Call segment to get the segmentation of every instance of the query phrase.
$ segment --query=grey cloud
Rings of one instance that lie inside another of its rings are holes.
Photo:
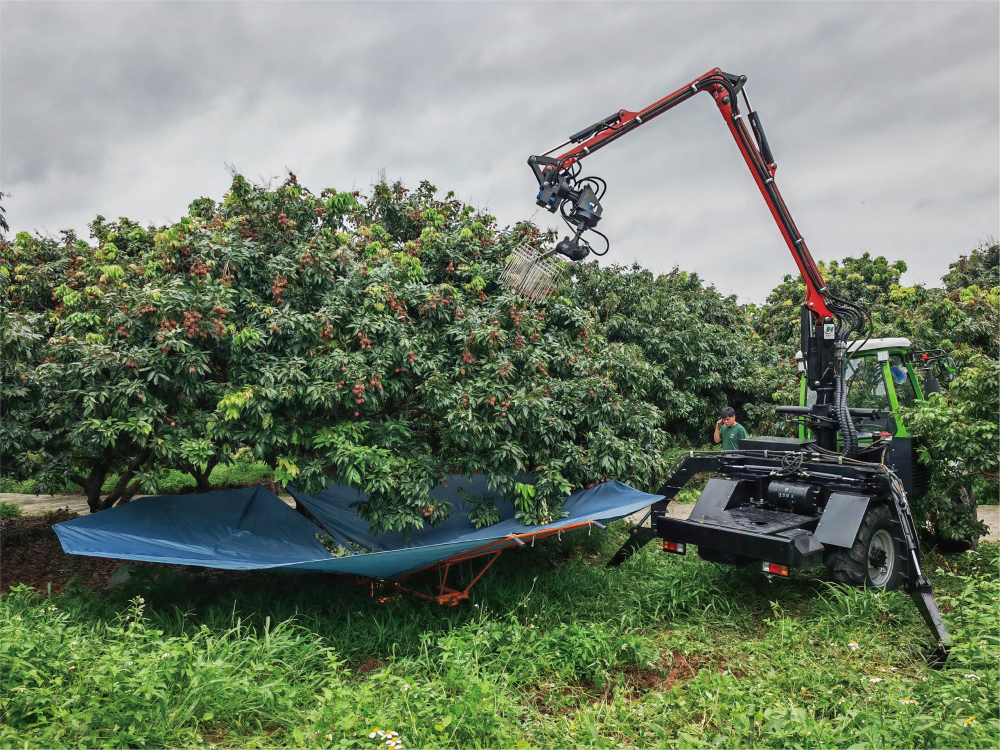
[[[749,75],[751,100],[760,111],[779,162],[778,183],[817,258],[835,258],[864,250],[907,259],[913,279],[936,280],[956,255],[1000,231],[998,160],[998,5],[980,3],[642,3],[586,4],[484,3],[3,3],[0,7],[0,175],[13,229],[74,227],[81,231],[96,212],[158,222],[179,216],[196,195],[220,195],[229,183],[222,164],[232,162],[251,176],[270,176],[290,166],[310,188],[368,186],[380,168],[412,185],[424,178],[492,211],[504,224],[528,217],[559,226],[533,205],[534,186],[524,159],[557,144],[581,126],[620,107],[638,109],[715,65]],[[760,301],[793,265],[720,117],[706,96],[674,111],[584,163],[610,183],[602,228],[614,241],[609,262],[639,262],[662,272],[679,263],[723,289]]]

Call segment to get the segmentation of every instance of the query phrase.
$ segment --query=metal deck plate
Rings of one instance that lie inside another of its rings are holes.
[[[783,531],[799,528],[812,521],[818,520],[819,516],[813,515],[802,515],[779,511],[762,509],[744,506],[689,520],[688,523],[733,530],[747,531],[759,534],[773,534]]]

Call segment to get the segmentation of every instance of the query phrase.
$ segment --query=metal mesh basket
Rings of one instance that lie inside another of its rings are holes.
[[[561,266],[554,257],[555,251],[542,254],[530,246],[522,245],[515,249],[500,277],[501,283],[530,301],[536,301],[544,299],[550,294],[561,271]]]

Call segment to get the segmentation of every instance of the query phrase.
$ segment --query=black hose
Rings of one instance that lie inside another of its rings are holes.
[[[846,354],[845,344],[837,346],[837,361],[835,367],[835,376],[834,409],[840,429],[843,446],[842,455],[853,458],[858,452],[859,445],[857,430],[853,422],[847,403],[847,389],[845,385],[845,371],[844,358]]]

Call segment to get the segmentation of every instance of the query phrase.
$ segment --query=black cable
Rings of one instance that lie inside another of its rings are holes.
[[[601,232],[591,227],[590,231],[600,236],[604,239],[606,243],[606,249],[602,252],[598,252],[592,248],[591,249],[592,252],[599,257],[606,255],[610,248],[610,241],[608,237]]]
[[[607,184],[605,180],[597,176],[588,176],[579,182],[584,183],[591,181],[597,183],[598,189],[601,191],[596,195],[599,201],[603,198],[607,190]]]

